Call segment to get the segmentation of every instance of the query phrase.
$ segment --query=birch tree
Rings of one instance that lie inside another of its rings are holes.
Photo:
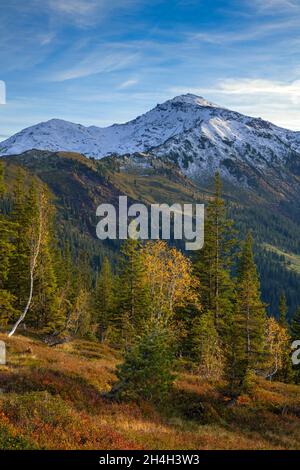
[[[10,337],[14,334],[19,326],[24,320],[30,308],[33,296],[34,280],[36,270],[42,242],[43,236],[45,231],[46,217],[47,203],[47,199],[45,194],[43,190],[41,189],[38,196],[37,215],[36,220],[34,220],[29,230],[29,290],[27,302],[23,311],[16,322],[11,330],[8,335]]]
[[[286,328],[279,324],[275,319],[271,317],[267,320],[266,337],[266,352],[267,356],[265,377],[271,380],[275,376],[283,369],[285,364],[286,352],[290,344],[290,338]]]
[[[169,247],[165,241],[157,241],[155,242],[148,242],[142,249],[142,257],[146,271],[147,279],[149,285],[151,302],[151,311],[153,316],[165,323],[173,317],[176,308],[183,307],[188,303],[193,303],[198,306],[199,301],[198,294],[199,282],[193,274],[192,264],[189,258],[184,255],[174,247]]]

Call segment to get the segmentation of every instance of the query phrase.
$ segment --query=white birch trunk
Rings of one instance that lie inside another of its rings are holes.
[[[11,330],[8,335],[10,337],[14,334],[18,327],[25,318],[30,307],[32,299],[33,293],[34,275],[37,263],[41,245],[44,219],[44,213],[43,215],[44,205],[44,199],[43,194],[40,199],[39,216],[39,223],[37,239],[35,241],[33,233],[32,245],[32,249],[30,265],[30,287],[28,300],[23,312]]]

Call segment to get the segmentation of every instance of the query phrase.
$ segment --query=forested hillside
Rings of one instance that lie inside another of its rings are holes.
[[[170,165],[146,168],[110,159],[98,163],[75,154],[30,153],[1,162],[0,170],[1,213],[0,224],[0,328],[8,346],[8,361],[1,374],[4,395],[1,399],[0,441],[4,448],[59,447],[91,448],[96,445],[109,448],[137,448],[145,446],[141,439],[129,432],[110,430],[104,441],[103,426],[96,425],[90,413],[106,413],[108,423],[113,412],[119,415],[129,408],[148,419],[149,409],[157,413],[153,429],[160,428],[158,441],[150,441],[154,447],[219,448],[297,448],[297,431],[292,431],[290,440],[283,442],[281,432],[297,424],[299,405],[293,394],[298,392],[299,368],[291,362],[291,343],[300,335],[300,307],[296,309],[292,321],[288,323],[288,307],[285,293],[282,289],[274,306],[276,317],[269,316],[261,294],[260,278],[255,261],[257,245],[268,258],[259,260],[264,268],[270,260],[277,268],[283,261],[271,244],[264,246],[260,243],[268,227],[257,222],[256,245],[247,223],[238,214],[245,214],[250,199],[248,194],[235,195],[225,188],[228,202],[223,199],[221,177],[216,173],[211,189],[197,187]],[[95,238],[95,209],[100,202],[114,202],[119,194],[126,194],[133,200],[175,202],[206,201],[205,246],[191,257],[174,244],[159,240],[146,242],[128,239],[121,244],[114,242],[103,244]],[[279,211],[270,232],[269,244],[277,239],[279,247],[289,247],[290,231],[277,234],[274,228],[282,216]],[[250,431],[257,419],[254,401],[259,400],[261,426],[275,435],[267,439]],[[88,363],[89,375],[84,379],[72,361],[72,354],[97,361]],[[45,430],[59,429],[70,425],[70,433],[58,442],[45,435]],[[230,429],[228,445],[216,444],[216,427]],[[284,387],[290,398],[288,417],[284,417],[281,403]],[[246,419],[249,434],[242,436],[233,423],[236,418],[242,423]],[[70,365],[70,372],[50,366],[52,362],[61,361],[60,357]],[[84,436],[77,426],[79,412],[87,424]],[[100,384],[96,378],[104,366],[110,371]],[[208,426],[211,441],[203,442],[202,425]],[[177,441],[176,432],[186,432],[184,440]],[[33,399],[36,412],[32,417],[29,410]],[[270,263],[269,275],[277,276]],[[266,289],[265,295],[271,297],[273,291]],[[265,210],[261,205],[261,222]],[[285,271],[295,269],[286,264]],[[88,397],[83,400],[83,388]],[[38,429],[38,438],[32,429]],[[275,417],[277,408],[281,416]]]
[[[79,154],[62,152],[56,153],[37,151],[32,150],[15,157],[11,156],[3,160],[6,168],[6,178],[9,190],[13,188],[13,182],[20,167],[28,174],[37,175],[49,188],[56,213],[55,231],[58,244],[62,248],[67,244],[74,260],[84,251],[84,256],[91,269],[94,280],[101,267],[103,259],[107,255],[111,261],[114,269],[118,258],[119,246],[118,242],[110,241],[100,243],[96,237],[96,207],[103,202],[117,203],[117,199],[120,194],[126,194],[131,202],[137,201],[149,204],[157,202],[165,203],[188,202],[206,203],[212,198],[213,180],[193,181],[183,176],[177,167],[166,161],[139,154],[127,157],[111,157],[97,161],[85,158]],[[255,247],[254,252],[261,280],[262,297],[269,313],[276,316],[279,297],[283,292],[286,296],[289,310],[288,314],[290,318],[296,310],[299,302],[298,293],[300,286],[299,270],[294,262],[300,254],[300,227],[298,206],[292,195],[284,199],[262,189],[246,191],[223,181],[223,196],[226,201],[228,213],[233,220],[240,239],[244,238],[249,230],[252,232]]]

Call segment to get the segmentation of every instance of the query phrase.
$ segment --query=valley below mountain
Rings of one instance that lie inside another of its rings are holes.
[[[96,207],[102,203],[110,203],[118,206],[118,195],[128,195],[128,203],[141,202],[147,205],[154,203],[208,203],[212,196],[212,177],[192,179],[183,174],[178,166],[167,159],[153,157],[152,155],[138,153],[126,156],[111,156],[98,160],[89,158],[77,153],[30,150],[19,155],[3,157],[8,186],[12,187],[18,171],[37,176],[50,189],[57,211],[56,233],[61,246],[68,242],[75,258],[84,252],[95,273],[99,270],[104,257],[108,255],[111,260],[117,261],[120,246],[118,240],[99,241],[96,236]],[[300,256],[300,226],[298,202],[293,196],[294,187],[283,192],[268,191],[268,186],[264,186],[260,179],[256,180],[259,185],[257,190],[246,188],[223,178],[223,195],[227,202],[229,215],[234,219],[235,225],[242,238],[250,230],[254,234],[256,258],[260,274],[263,298],[267,303],[269,313],[277,315],[278,297],[283,290],[286,294],[291,316],[297,305],[300,286],[300,276],[295,264],[290,262],[290,258]]]

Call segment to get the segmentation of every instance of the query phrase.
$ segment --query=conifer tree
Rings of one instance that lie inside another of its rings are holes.
[[[62,325],[65,319],[63,313],[59,307],[58,289],[54,261],[53,257],[54,253],[49,233],[47,233],[44,238],[41,249],[41,253],[36,271],[34,286],[33,304],[28,318],[37,328],[41,328],[48,332],[54,331]]]
[[[233,284],[230,277],[230,271],[232,263],[232,252],[236,242],[234,237],[233,222],[227,218],[224,201],[221,197],[221,181],[220,174],[216,172],[215,179],[215,186],[213,198],[208,205],[205,221],[205,240],[203,249],[199,250],[198,257],[195,264],[195,271],[199,278],[201,287],[201,300],[204,311],[212,311],[218,331],[222,328],[222,324],[232,307]]]
[[[175,357],[169,329],[164,326],[159,322],[154,323],[150,322],[143,330],[141,335],[137,337],[133,345],[128,351],[122,364],[117,368],[117,375],[118,381],[111,390],[110,395],[122,399],[143,399],[153,401],[157,403],[166,400],[175,377],[173,371],[175,364]]]
[[[114,304],[113,277],[109,260],[107,257],[105,257],[102,266],[99,276],[96,283],[94,306],[95,306],[95,319],[98,326],[97,329],[97,336],[101,342],[105,341],[106,337],[109,327],[113,327],[113,321],[112,317]]]
[[[58,253],[59,259],[56,266],[58,290],[58,308],[56,318],[60,321],[56,323],[56,328],[47,339],[50,344],[54,341],[54,344],[76,336],[95,338],[91,329],[92,317],[92,305],[89,279],[86,278],[86,266],[84,261],[83,267],[80,263],[76,267],[73,263],[68,243],[67,243],[62,254]]]
[[[83,337],[90,333],[91,314],[90,303],[90,295],[87,289],[83,285],[78,285],[79,289],[76,296],[74,304],[72,306],[69,317],[68,317],[64,333],[68,335],[74,336],[78,335]]]
[[[223,341],[225,345],[224,350],[224,357],[225,361],[224,370],[224,377],[227,381],[227,390],[232,399],[236,399],[247,384],[247,377],[248,365],[247,356],[245,352],[245,347],[244,332],[242,327],[238,320],[237,309],[236,304],[234,310],[231,310],[229,315],[227,315],[226,325],[224,331]]]
[[[14,247],[12,243],[13,230],[13,226],[8,217],[2,211],[2,204],[0,206],[0,327],[5,327],[12,316],[14,312],[13,304],[15,299],[11,292],[9,292],[7,284],[12,256],[13,254]],[[5,191],[4,178],[4,170],[2,162],[0,162],[0,204],[2,200]]]
[[[66,243],[62,250],[58,249],[57,245],[54,249],[54,254],[55,260],[54,267],[58,290],[57,291],[58,305],[58,309],[63,317],[67,319],[69,311],[74,301],[75,294],[76,290],[75,281],[75,276],[73,262],[71,256],[70,250],[69,243]]]
[[[50,226],[50,215],[52,208],[48,195],[41,184],[34,180],[25,196],[19,184],[17,187],[13,217],[17,227],[15,242],[17,247],[14,254],[20,256],[20,260],[15,256],[10,280],[12,288],[17,292],[19,303],[18,319],[9,335],[13,334],[24,319],[34,325],[49,331],[54,329],[64,320],[59,317],[57,290],[55,273],[53,264],[52,237]],[[20,273],[17,272],[20,267]]]
[[[37,203],[32,200],[33,188],[28,193],[24,175],[19,169],[13,188],[13,204],[11,216],[11,220],[14,225],[13,241],[14,249],[10,269],[8,281],[10,292],[14,295],[15,299],[14,306],[16,310],[18,316],[24,308],[27,302],[29,287],[29,274],[28,276],[30,261],[30,235],[32,227],[36,225]]]
[[[279,316],[278,323],[285,332],[286,340],[284,346],[284,353],[282,361],[282,365],[279,369],[278,373],[276,375],[276,379],[287,383],[292,381],[292,377],[293,373],[292,371],[291,352],[291,346],[290,329],[287,317],[288,310],[285,293],[281,293],[279,300],[278,311],[279,309]]]
[[[260,360],[264,337],[264,326],[266,317],[265,312],[265,305],[262,303],[260,295],[260,283],[253,255],[253,240],[251,235],[248,235],[242,249],[241,256],[239,261],[237,281],[237,304],[239,319],[244,330],[245,336],[245,349],[247,354],[247,358],[249,366],[255,366]]]
[[[121,250],[122,256],[120,267],[120,274],[118,278],[116,292],[117,296],[116,309],[119,318],[115,320],[125,346],[130,344],[134,336],[142,326],[149,314],[150,299],[149,294],[149,288],[147,283],[145,267],[143,261],[141,253],[141,242],[133,239],[129,239],[124,242]]]
[[[42,231],[41,235],[39,253],[36,264],[34,275],[32,302],[26,319],[27,323],[48,333],[54,331],[62,326],[65,319],[59,307],[59,300],[54,257],[56,253],[56,248],[54,244],[54,234],[53,225],[54,209],[49,196],[43,188],[39,188],[36,184],[32,184],[28,193],[27,203],[32,209],[32,224],[38,226],[41,212],[42,218]]]
[[[286,297],[284,293],[281,293],[279,300],[279,304],[278,308],[279,314],[279,324],[283,327],[288,328],[287,316],[288,310],[286,299]]]
[[[65,256],[69,257],[70,266],[67,271],[67,275],[69,279],[69,292],[68,296],[70,305],[69,311],[67,317],[66,328],[66,332],[72,336],[77,335],[82,336],[86,336],[90,334],[94,338],[91,330],[92,316],[92,306],[91,291],[92,287],[91,272],[87,257],[83,253],[80,257],[81,259],[76,266],[72,265],[72,260],[68,251]]]
[[[265,307],[260,298],[260,286],[259,279],[253,255],[253,241],[251,235],[248,235],[242,246],[237,272],[236,293],[236,301],[235,310],[230,319],[228,318],[226,330],[227,349],[226,353],[227,357],[226,374],[229,381],[231,391],[237,394],[243,389],[247,388],[249,378],[255,371],[261,367],[264,349],[264,331],[266,318]]]
[[[291,335],[293,340],[300,340],[300,306],[299,306],[291,320]]]
[[[204,246],[198,253],[195,262],[195,272],[200,282],[200,293],[203,318],[196,320],[193,330],[193,342],[200,353],[199,347],[204,348],[206,352],[198,358],[202,364],[205,357],[205,363],[215,364],[215,370],[212,375],[219,374],[222,366],[222,361],[218,360],[220,348],[224,349],[225,335],[224,327],[228,328],[233,311],[235,296],[235,292],[234,283],[231,277],[231,271],[233,260],[233,253],[236,243],[232,220],[227,218],[226,210],[224,201],[221,196],[221,192],[222,188],[220,174],[216,173],[214,181],[214,193],[212,198],[208,204],[205,220],[205,229]],[[213,335],[215,347],[209,347],[211,334]]]
[[[300,306],[299,306],[296,311],[291,321],[291,329],[290,327],[292,343],[294,341],[299,341],[300,339]],[[294,372],[294,379],[297,384],[299,384],[300,382],[300,369],[299,365],[295,365],[294,368],[292,365],[292,368]]]
[[[193,321],[191,335],[191,353],[193,361],[196,365],[201,377],[205,377],[211,379],[219,379],[222,373],[223,361],[223,354],[221,340],[216,328],[214,318],[212,312],[208,311],[197,316]]]

